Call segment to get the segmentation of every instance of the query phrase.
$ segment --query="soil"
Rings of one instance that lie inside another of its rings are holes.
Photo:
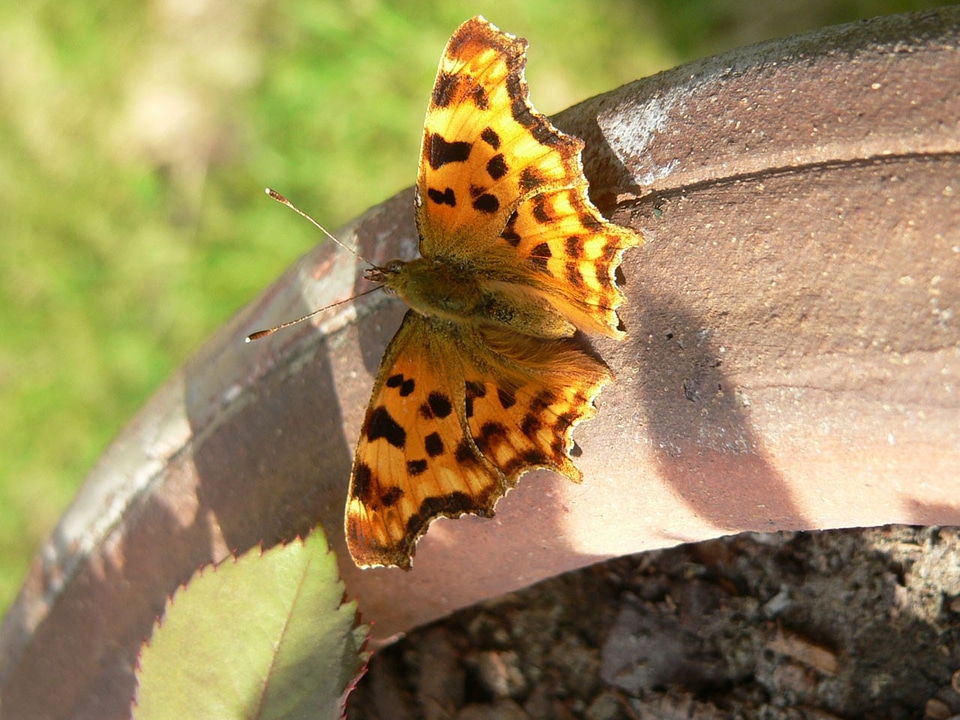
[[[420,629],[374,655],[368,671],[348,700],[347,718],[465,720],[544,718],[601,720],[758,718],[769,720],[852,718],[887,720],[960,718],[960,529],[896,527],[814,533],[748,534],[608,561],[487,602]]]

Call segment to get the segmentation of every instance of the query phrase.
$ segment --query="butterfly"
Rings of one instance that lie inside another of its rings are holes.
[[[584,347],[577,330],[623,338],[616,310],[624,299],[614,276],[624,251],[642,242],[637,232],[607,222],[589,200],[581,162],[582,140],[562,133],[530,105],[524,73],[527,41],[503,32],[481,17],[474,17],[455,31],[444,51],[426,116],[414,202],[421,258],[394,261],[367,270],[365,276],[405,301],[410,307],[383,356],[356,449],[345,515],[348,550],[357,565],[411,567],[415,546],[435,518],[474,514],[490,518],[499,499],[528,470],[547,467],[579,483],[583,477],[570,458],[573,427],[595,414],[593,400],[613,375],[604,363]]]

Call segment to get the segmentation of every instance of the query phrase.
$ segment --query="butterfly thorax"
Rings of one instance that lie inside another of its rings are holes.
[[[383,283],[386,289],[404,300],[410,307],[423,315],[434,316],[449,320],[462,321],[476,314],[482,295],[481,289],[474,274],[465,269],[450,264],[433,262],[423,257],[412,261],[392,260],[382,267],[369,270],[366,276],[373,281]]]
[[[574,334],[575,328],[542,297],[523,285],[504,281],[477,271],[476,267],[418,257],[413,261],[392,260],[382,267],[371,268],[366,274],[367,279],[382,283],[388,291],[403,299],[413,310],[424,316],[442,319],[466,327],[500,326],[528,336],[540,338],[568,337]]]

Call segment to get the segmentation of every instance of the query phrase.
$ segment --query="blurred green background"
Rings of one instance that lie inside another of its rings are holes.
[[[264,185],[277,188],[331,229],[414,182],[424,112],[443,44],[460,22],[477,13],[531,42],[527,75],[534,104],[548,114],[639,77],[733,47],[841,22],[942,4],[917,0],[826,0],[766,3],[755,0],[545,0],[515,3],[291,0],[287,2],[184,0],[54,2],[19,0],[0,5],[0,617],[14,598],[32,557],[104,448],[156,388],[218,327],[314,243],[324,241],[307,223],[262,195]]]

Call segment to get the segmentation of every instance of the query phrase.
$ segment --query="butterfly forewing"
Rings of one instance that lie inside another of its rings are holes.
[[[526,41],[501,32],[481,18],[475,18],[461,26],[447,45],[426,117],[418,180],[419,202],[416,218],[421,237],[421,253],[426,257],[451,258],[480,253],[494,243],[521,200],[534,193],[571,183],[579,172],[578,152],[583,144],[577,139],[557,132],[545,117],[534,112],[527,99],[527,86],[523,76]]]

